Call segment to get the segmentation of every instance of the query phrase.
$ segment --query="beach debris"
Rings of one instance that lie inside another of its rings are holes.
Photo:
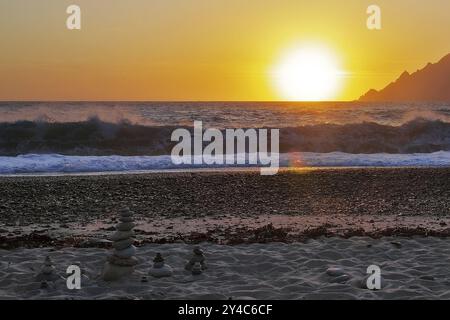
[[[168,277],[172,276],[173,272],[171,267],[170,266],[165,264],[165,261],[161,253],[157,253],[153,261],[153,267],[149,270],[149,275],[154,277],[157,278]]]
[[[106,281],[115,281],[132,274],[138,262],[137,258],[135,256],[136,252],[136,248],[133,244],[135,234],[133,230],[135,226],[133,222],[133,212],[128,208],[123,208],[120,212],[119,222],[116,227],[116,231],[110,238],[113,243],[114,250],[112,255],[108,257],[101,275],[102,279]]]
[[[142,276],[141,279],[142,284],[143,283],[147,283],[148,281],[148,277],[146,276]]]
[[[36,281],[41,282],[53,282],[61,278],[56,274],[54,265],[49,256],[46,256],[42,267],[38,274],[36,276]]]
[[[201,271],[206,270],[207,268],[205,261],[205,258],[203,250],[202,251],[200,247],[195,247],[193,251],[193,255],[192,257],[186,265],[185,268],[185,270],[192,271],[196,263],[199,263]]]

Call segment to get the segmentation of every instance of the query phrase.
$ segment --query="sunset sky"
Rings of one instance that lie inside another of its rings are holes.
[[[0,100],[249,100],[282,100],[283,98],[274,86],[271,71],[284,53],[296,47],[314,44],[329,48],[343,72],[341,88],[332,99],[337,100],[355,100],[370,88],[380,89],[396,78],[405,70],[412,72],[425,66],[427,62],[436,62],[450,51],[450,1],[446,0],[349,0],[345,1],[331,0],[109,0],[0,0]],[[382,31],[371,31],[366,28],[366,10],[369,4],[378,4],[382,10]],[[65,25],[67,17],[66,9],[69,4],[78,4],[82,11],[82,30],[68,30]]]

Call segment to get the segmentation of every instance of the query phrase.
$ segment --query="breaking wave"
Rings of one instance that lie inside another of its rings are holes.
[[[119,155],[128,156],[149,155],[168,155],[175,143],[170,141],[171,133],[177,127],[171,126],[144,126],[124,121],[116,123],[104,122],[96,118],[81,122],[53,123],[34,121],[23,121],[12,123],[0,123],[0,156],[15,156],[23,154],[56,154],[86,156],[96,156]],[[280,153],[305,152],[323,153],[340,152],[354,154],[367,154],[384,153],[397,154],[430,153],[441,151],[450,151],[450,123],[439,120],[428,120],[418,118],[398,126],[384,125],[372,122],[366,122],[354,124],[321,124],[305,126],[280,128]]]
[[[186,164],[174,166],[169,155],[157,156],[69,156],[54,154],[30,154],[13,157],[0,156],[0,174],[32,174],[53,173],[57,174],[119,172],[134,172],[154,170],[190,169],[209,168],[207,169],[238,167],[257,167],[257,165],[190,165]],[[290,153],[280,154],[280,167],[413,167],[450,167],[450,152],[441,152],[422,154],[351,154],[339,152],[327,153]],[[243,153],[239,156],[246,157]]]

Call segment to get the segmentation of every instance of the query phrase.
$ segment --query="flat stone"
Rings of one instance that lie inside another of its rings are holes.
[[[134,221],[133,218],[129,217],[121,217],[120,216],[119,221],[127,223],[129,222],[133,222]]]
[[[113,247],[117,250],[121,250],[125,249],[129,247],[134,244],[134,239],[130,238],[128,239],[121,240],[119,241],[113,242]]]
[[[163,265],[162,267],[156,268],[154,267],[150,269],[149,274],[151,276],[157,278],[168,277],[172,276],[173,272],[171,267],[168,265]]]
[[[200,263],[202,266],[205,262],[205,257],[201,255],[193,255],[189,262],[192,266],[193,265],[196,263]]]
[[[135,257],[127,258],[125,259],[117,257],[113,255],[108,257],[108,261],[112,264],[120,266],[134,266],[138,264],[138,259]]]
[[[135,236],[135,235],[134,231],[130,230],[131,231],[117,231],[111,236],[110,240],[115,241],[123,240],[131,238]]]
[[[90,239],[84,240],[81,244],[82,247],[93,247],[100,246],[105,247],[110,245],[111,241],[107,240],[108,239],[91,238]]]
[[[121,250],[115,250],[114,255],[115,256],[120,258],[125,259],[133,257],[136,253],[136,247],[133,245],[131,245],[131,246]]]
[[[133,214],[133,212],[129,210],[121,210],[119,214],[122,217],[131,217]]]
[[[119,223],[116,227],[117,230],[122,231],[129,231],[133,229],[136,225],[132,222],[121,222],[123,223]]]
[[[341,276],[345,274],[343,269],[339,267],[331,267],[326,270],[327,275],[335,277],[337,277]]]

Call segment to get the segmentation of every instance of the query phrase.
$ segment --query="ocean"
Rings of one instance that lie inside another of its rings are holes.
[[[280,167],[344,167],[423,166],[427,167],[450,166],[450,103],[403,103],[320,102],[314,103],[272,102],[1,102],[0,107],[0,174],[127,172],[132,171],[187,169],[210,167],[205,165],[175,165],[171,162],[170,153],[174,143],[170,141],[172,130],[182,127],[191,130],[194,121],[202,121],[204,128],[231,129],[261,128],[280,129]],[[227,166],[218,164],[214,168]]]

